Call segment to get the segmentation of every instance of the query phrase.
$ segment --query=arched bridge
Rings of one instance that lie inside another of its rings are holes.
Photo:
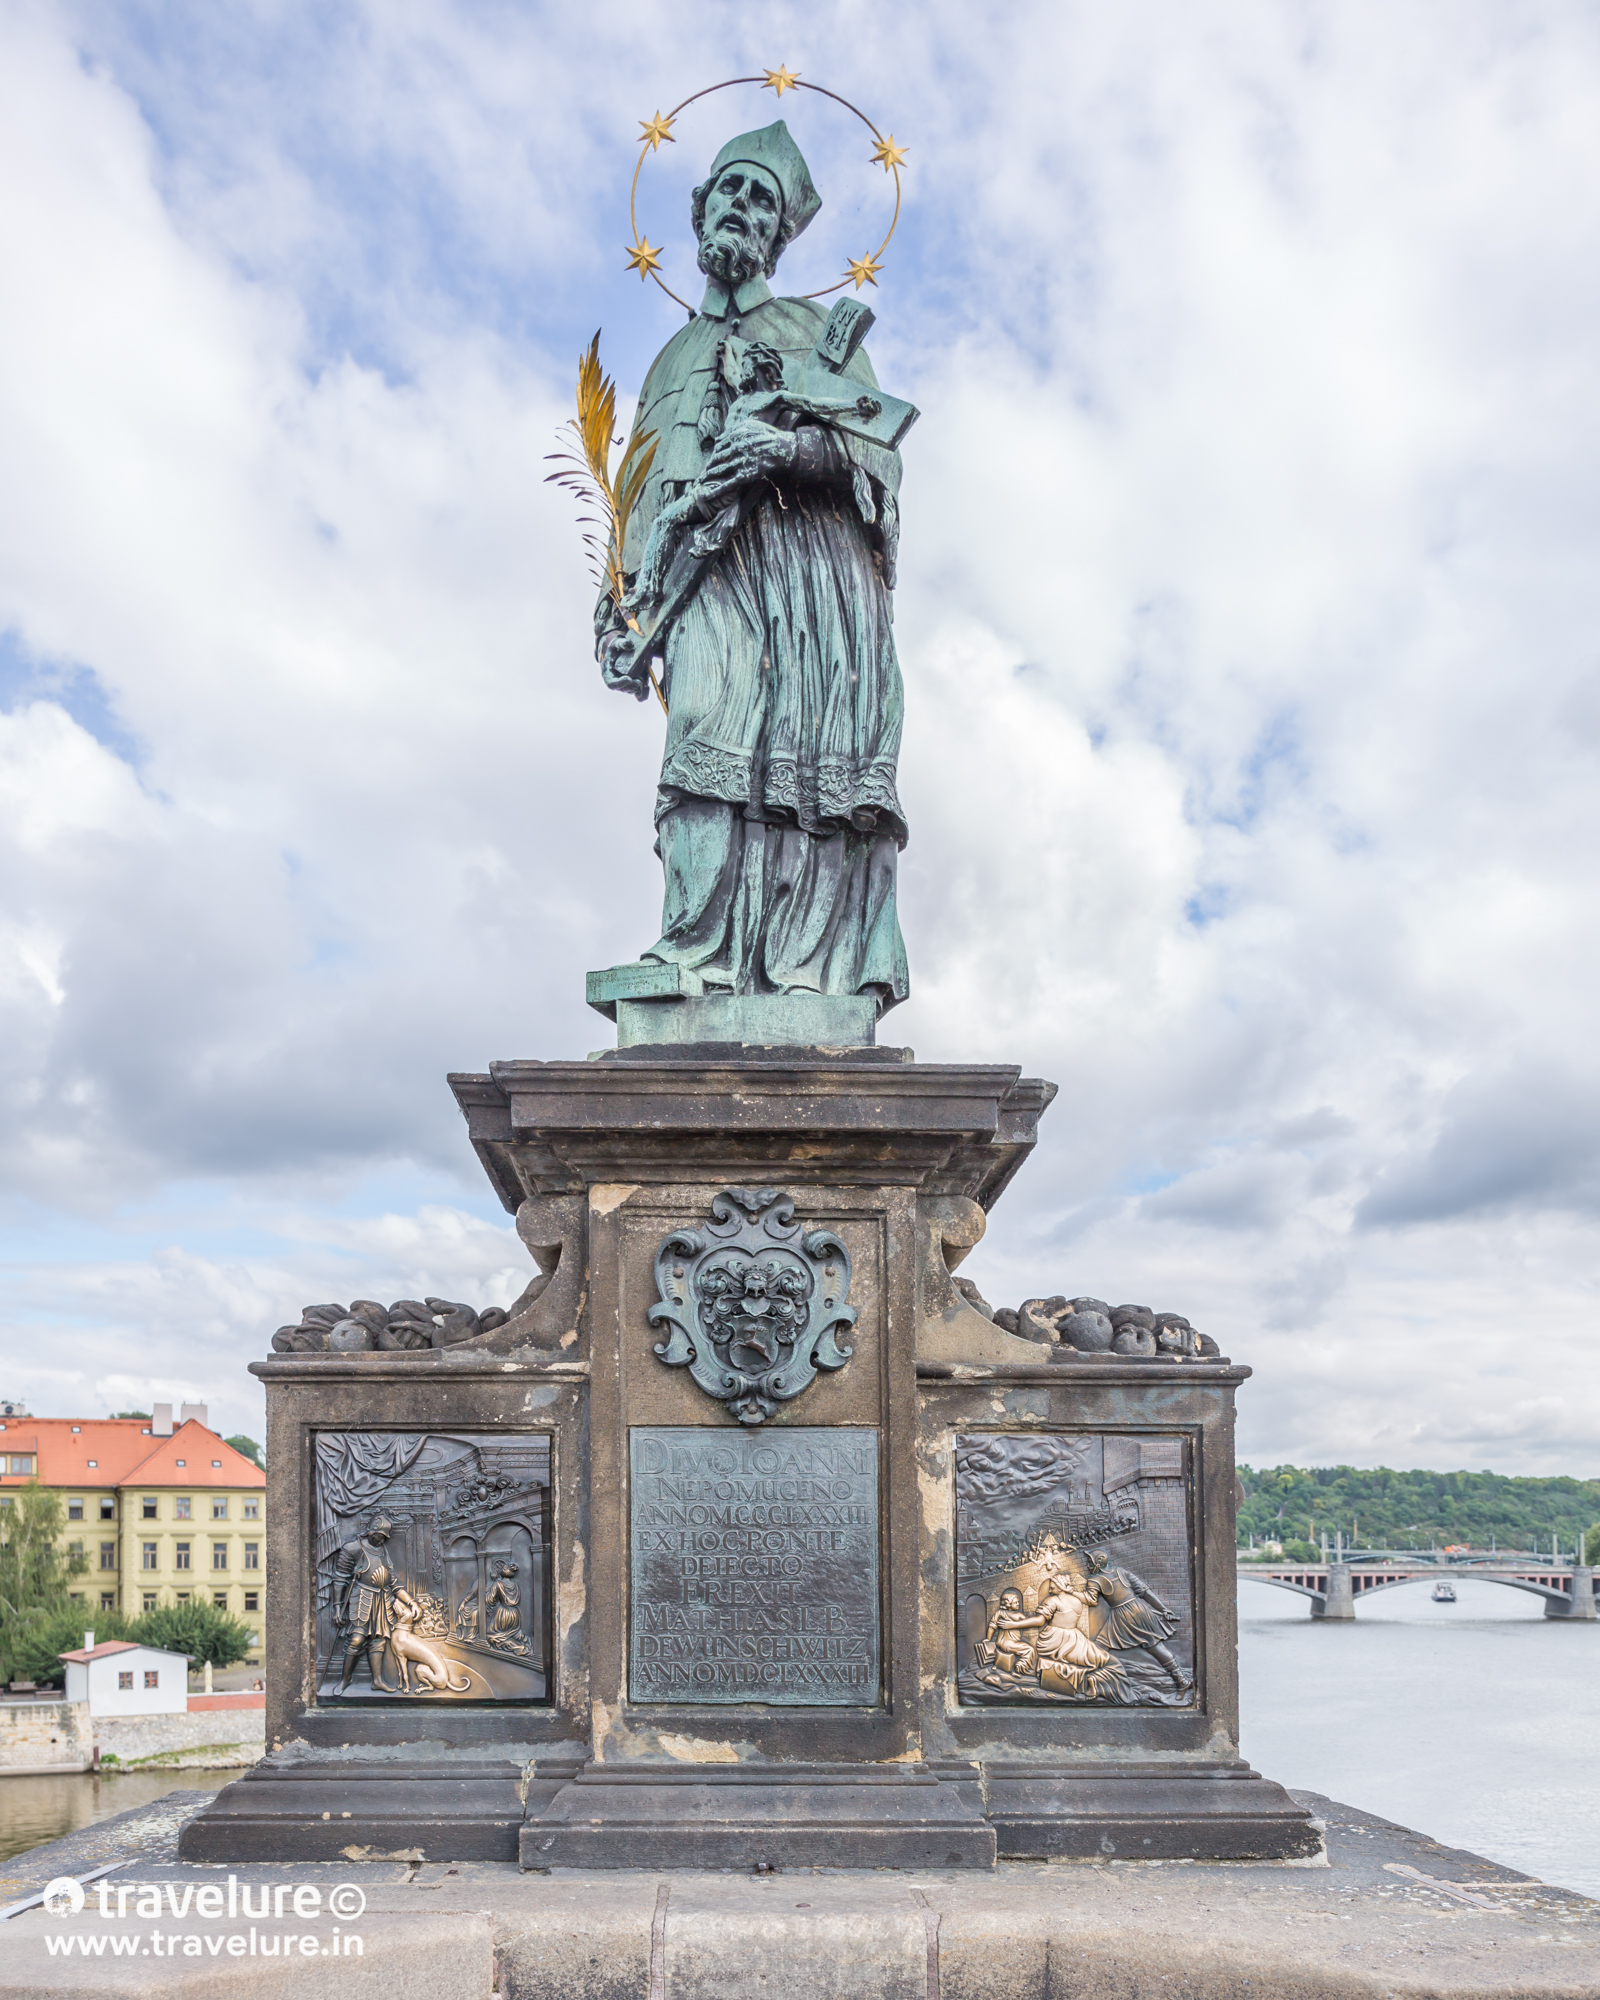
[[[1309,1599],[1313,1618],[1350,1619],[1356,1599],[1411,1584],[1468,1579],[1503,1585],[1542,1598],[1546,1617],[1591,1620],[1596,1617],[1592,1569],[1564,1565],[1466,1566],[1445,1568],[1436,1564],[1405,1566],[1396,1563],[1364,1564],[1359,1561],[1345,1564],[1281,1565],[1240,1564],[1238,1574],[1241,1580],[1252,1580],[1298,1593]]]

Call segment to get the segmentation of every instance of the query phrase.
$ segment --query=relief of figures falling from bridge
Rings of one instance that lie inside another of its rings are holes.
[[[1194,1633],[1188,1461],[1183,1437],[1073,1434],[969,1433],[956,1438],[958,1691],[962,1703],[1172,1707],[1194,1702]]]
[[[456,1434],[324,1432],[316,1447],[316,1634],[318,1699],[542,1701],[547,1695],[550,1440],[544,1435],[485,1436]]]

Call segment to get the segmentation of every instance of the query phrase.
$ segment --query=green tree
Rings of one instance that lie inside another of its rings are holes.
[[[6,1680],[30,1680],[41,1686],[62,1686],[66,1669],[59,1655],[82,1647],[86,1629],[92,1629],[97,1644],[135,1637],[126,1617],[114,1611],[90,1609],[84,1605],[74,1603],[38,1611],[31,1620],[8,1633],[0,1647],[0,1672]]]
[[[133,1419],[148,1422],[152,1420],[151,1411],[129,1410],[127,1411],[110,1413],[114,1419]]]
[[[1584,1561],[1590,1565],[1600,1565],[1600,1522],[1588,1529],[1584,1545]]]
[[[60,1650],[81,1645],[83,1629],[92,1619],[86,1608],[69,1600],[69,1584],[88,1569],[86,1556],[63,1550],[59,1544],[66,1520],[60,1494],[33,1481],[13,1491],[0,1509],[0,1677],[55,1683],[64,1673],[55,1655]]]
[[[193,1600],[148,1611],[135,1621],[129,1635],[139,1643],[188,1655],[196,1667],[209,1661],[215,1667],[227,1667],[244,1658],[250,1649],[250,1628],[223,1611],[201,1601]]]
[[[1600,1481],[1561,1476],[1529,1478],[1482,1472],[1279,1466],[1263,1470],[1240,1465],[1238,1479],[1244,1495],[1238,1509],[1239,1543],[1304,1535],[1309,1542],[1341,1532],[1350,1541],[1358,1523],[1361,1545],[1427,1549],[1433,1543],[1470,1542],[1474,1547],[1550,1551],[1552,1532],[1568,1555],[1586,1528],[1600,1516]]]
[[[227,1438],[226,1442],[243,1456],[259,1466],[264,1466],[261,1448],[253,1439],[243,1435],[238,1435]]]

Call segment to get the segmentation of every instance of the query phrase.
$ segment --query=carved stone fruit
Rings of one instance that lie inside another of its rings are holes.
[[[361,1318],[346,1318],[337,1322],[328,1332],[327,1340],[329,1352],[346,1353],[364,1351],[377,1348],[377,1333]]]
[[[1125,1322],[1116,1329],[1112,1344],[1112,1351],[1120,1355],[1142,1358],[1154,1358],[1157,1353],[1156,1338],[1153,1329],[1134,1322]]]
[[[1017,1331],[1019,1335],[1044,1343],[1053,1344],[1057,1338],[1057,1328],[1045,1311],[1046,1301],[1039,1299],[1025,1300],[1019,1309]]]
[[[1111,1348],[1114,1335],[1112,1324],[1106,1313],[1099,1311],[1085,1311],[1080,1308],[1067,1316],[1061,1323],[1062,1338],[1079,1352],[1105,1352]]]

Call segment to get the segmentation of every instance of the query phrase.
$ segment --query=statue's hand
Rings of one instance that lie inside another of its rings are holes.
[[[605,636],[600,645],[600,661],[603,680],[608,687],[621,691],[632,692],[639,701],[645,700],[649,692],[648,674],[644,662],[635,657],[634,648],[637,635],[626,629]]]
[[[706,487],[742,485],[793,469],[797,448],[795,434],[758,421],[742,421],[728,426],[712,453],[699,483]]]

